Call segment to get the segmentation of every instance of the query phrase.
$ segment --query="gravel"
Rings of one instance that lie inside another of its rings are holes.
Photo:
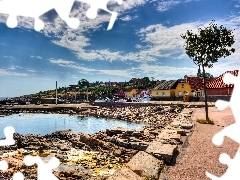
[[[205,109],[201,108],[193,109],[194,112],[192,118],[195,123],[194,131],[192,135],[188,139],[188,143],[187,147],[179,148],[180,153],[176,160],[176,164],[172,166],[167,167],[161,174],[159,180],[210,180],[205,174],[206,170],[207,171],[212,174],[219,177],[223,175],[229,166],[219,163],[219,157],[221,153],[226,153],[232,158],[234,157],[240,144],[227,137],[226,136],[223,143],[220,147],[212,143],[212,138],[216,133],[220,131],[225,127],[235,122],[235,121],[230,108],[220,111],[215,107],[209,107],[209,117],[214,120],[215,124],[213,125],[200,124],[196,122],[196,119],[205,117]]]

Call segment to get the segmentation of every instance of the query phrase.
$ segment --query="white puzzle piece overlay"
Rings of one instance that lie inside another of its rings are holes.
[[[60,164],[60,160],[55,157],[51,158],[48,163],[46,163],[38,156],[31,156],[29,155],[24,157],[24,161],[25,165],[30,166],[36,164],[38,165],[37,176],[38,176],[37,179],[40,180],[58,180],[58,178],[52,173],[52,169],[57,168]],[[15,131],[15,130],[13,127],[9,126],[7,127],[5,127],[4,132],[5,137],[7,137],[3,140],[0,140],[0,146],[4,146],[13,145],[15,144],[15,140],[13,139],[13,135]],[[24,180],[24,175],[20,172],[15,172],[13,176],[13,180]],[[4,171],[8,169],[8,164],[5,160],[1,160],[3,161],[0,161],[0,170]]]
[[[234,84],[234,88],[229,103],[228,101],[218,100],[216,102],[216,106],[219,110],[223,110],[229,106],[232,110],[233,115],[235,119],[235,123],[232,124],[226,127],[221,131],[217,133],[213,136],[212,141],[215,145],[219,146],[223,144],[224,139],[224,135],[230,138],[240,144],[240,111],[239,107],[240,101],[240,74],[237,75],[239,76],[234,76],[234,75],[230,73],[226,73],[223,78],[224,83],[229,84]],[[240,146],[235,156],[232,160],[229,155],[225,153],[222,153],[219,158],[219,161],[223,164],[229,165],[228,166],[228,168],[226,172],[221,177],[217,177],[208,172],[206,172],[206,176],[213,180],[239,180],[240,178]]]
[[[17,16],[23,16],[30,17],[34,18],[34,28],[37,32],[44,28],[44,23],[39,17],[52,9],[55,9],[61,19],[66,22],[69,27],[75,29],[79,27],[79,20],[76,18],[70,18],[69,16],[73,5],[75,0],[0,0],[0,13],[7,14],[9,15],[6,24],[9,28],[14,28],[18,26]],[[95,19],[97,15],[98,10],[101,9],[111,14],[111,18],[107,30],[111,30],[116,19],[118,14],[117,12],[113,12],[107,9],[107,3],[111,0],[76,0],[78,1],[89,4],[90,8],[87,10],[86,14],[89,19]],[[115,0],[120,5],[122,4],[122,0]]]

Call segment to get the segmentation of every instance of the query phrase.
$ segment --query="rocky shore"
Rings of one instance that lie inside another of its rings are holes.
[[[5,159],[9,165],[8,171],[0,171],[0,179],[11,179],[14,172],[21,171],[24,175],[26,179],[36,179],[37,170],[37,166],[27,167],[23,162],[23,157],[27,155],[37,155],[43,158],[48,159],[52,157],[57,157],[61,163],[59,167],[52,171],[58,179],[107,179],[111,180],[138,179],[158,179],[161,169],[167,164],[171,164],[178,153],[178,147],[182,145],[188,134],[191,133],[193,125],[191,121],[191,110],[181,105],[163,106],[159,105],[151,106],[133,106],[130,105],[121,107],[114,106],[89,108],[85,107],[76,107],[75,109],[48,111],[37,111],[33,109],[25,110],[14,110],[13,113],[26,112],[31,113],[68,113],[74,115],[76,114],[85,116],[86,115],[119,119],[131,122],[147,123],[141,130],[127,130],[119,127],[103,130],[92,135],[81,133],[74,133],[70,130],[58,131],[44,136],[33,134],[22,135],[14,133],[15,145],[0,147],[0,160]]]

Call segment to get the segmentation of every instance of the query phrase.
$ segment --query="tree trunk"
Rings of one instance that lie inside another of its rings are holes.
[[[203,73],[204,87],[204,95],[205,107],[206,117],[206,121],[208,121],[209,120],[208,111],[207,94],[206,91],[206,80],[205,71],[203,63],[202,64]]]

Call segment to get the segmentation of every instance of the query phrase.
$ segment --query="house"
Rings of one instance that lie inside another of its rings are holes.
[[[111,86],[116,87],[117,85],[117,83],[115,82],[110,82],[111,84]]]
[[[234,86],[234,84],[227,84],[223,82],[223,77],[226,73],[230,73],[234,75],[234,76],[238,76],[238,70],[235,70],[231,71],[227,71],[218,77],[211,81],[207,83],[206,90],[208,97],[209,101],[210,100],[216,101],[218,98],[226,100],[230,100],[229,99],[232,93]]]
[[[118,90],[114,92],[113,95],[113,96],[121,98],[124,98],[125,96],[125,94],[123,90]]]
[[[176,88],[175,95],[179,100],[182,100],[185,95],[186,97],[186,101],[196,101],[203,100],[204,94],[204,82],[202,77],[190,76],[185,75],[184,78],[184,79],[179,80],[178,84]],[[206,83],[208,83],[208,82],[213,79],[206,78]]]
[[[178,84],[178,80],[171,80],[165,81],[167,80],[163,80],[161,81],[153,88],[151,93],[153,101],[154,99],[157,100],[174,100],[175,98],[175,90]]]
[[[128,83],[125,82],[117,82],[116,85],[119,86],[123,86]]]
[[[142,90],[140,94],[140,97],[145,97],[143,96],[147,95],[151,96],[152,94],[152,90],[150,89],[146,89],[148,90]]]
[[[89,83],[89,86],[87,87],[92,88],[94,87],[94,83]]]
[[[137,89],[133,88],[130,88],[124,91],[125,95],[125,98],[133,98],[134,96],[135,93],[136,95]]]

